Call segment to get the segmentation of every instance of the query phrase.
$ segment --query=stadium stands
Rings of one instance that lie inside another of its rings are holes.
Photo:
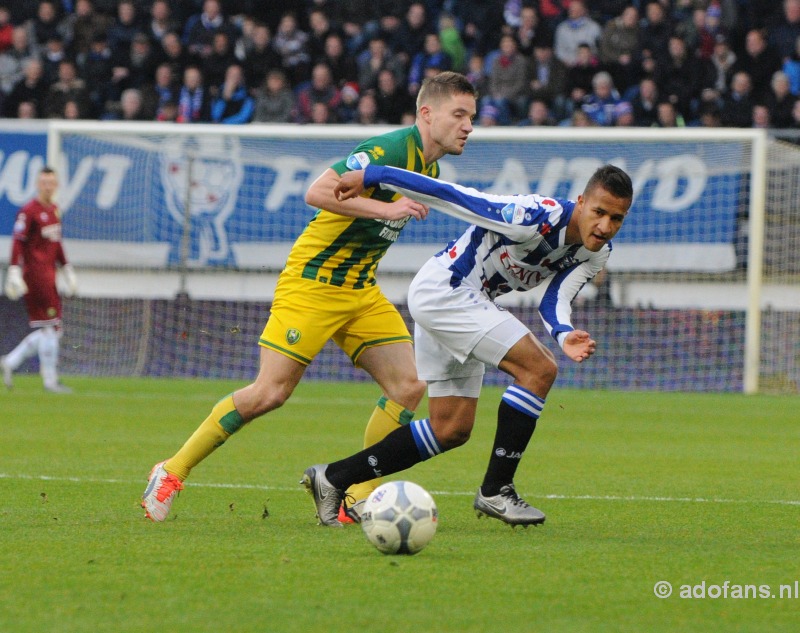
[[[487,125],[574,125],[578,119],[591,125],[704,126],[800,128],[800,108],[793,108],[800,94],[800,0],[767,3],[727,0],[646,1],[642,0],[422,0],[418,1],[300,0],[260,3],[253,0],[40,0],[36,2],[8,1],[0,5],[0,111],[6,118],[60,118],[213,121],[212,112],[231,110],[222,93],[227,70],[232,64],[243,67],[243,98],[255,103],[268,92],[267,76],[278,69],[284,74],[293,103],[284,117],[298,123],[308,122],[317,103],[326,103],[324,121],[335,123],[357,122],[358,100],[377,103],[376,123],[399,123],[402,113],[385,109],[379,77],[387,69],[395,77],[392,102],[411,112],[416,91],[423,77],[448,68],[465,72],[481,88],[484,111],[498,116],[483,118]],[[261,120],[258,107],[248,107],[245,115],[222,117],[221,122],[239,124]],[[312,69],[321,74],[325,65],[334,82],[324,90],[313,87]],[[188,92],[182,82],[188,67],[198,68],[201,82]],[[136,90],[142,106],[127,114],[122,95],[132,100]],[[547,115],[527,117],[533,101],[547,107]],[[600,98],[593,91],[599,73],[609,87]],[[656,116],[662,103],[670,103],[674,116]],[[344,88],[352,99],[347,108],[338,107]],[[287,110],[286,95],[282,96],[281,109]],[[190,109],[199,115],[181,116]]]

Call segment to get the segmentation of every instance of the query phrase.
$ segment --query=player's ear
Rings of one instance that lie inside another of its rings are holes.
[[[428,105],[421,105],[418,111],[418,116],[427,123],[430,123],[432,111],[431,107]]]

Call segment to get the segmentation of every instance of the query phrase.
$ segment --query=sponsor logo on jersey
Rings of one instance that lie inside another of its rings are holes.
[[[408,216],[399,220],[388,220],[376,219],[376,221],[385,225],[378,236],[391,242],[395,242],[399,237],[400,230],[406,225],[412,216]]]
[[[61,223],[57,223],[41,227],[41,233],[42,237],[52,242],[59,242],[61,239]]]
[[[402,229],[408,222],[411,218],[411,215],[406,217],[398,220],[390,220],[377,219],[375,220],[391,228]]]
[[[289,328],[286,333],[286,340],[289,345],[294,345],[299,341],[301,337],[301,333],[298,329],[294,328]]]
[[[356,170],[363,169],[371,163],[370,158],[366,152],[359,152],[349,156],[346,163],[347,167],[352,170]]]
[[[388,241],[392,243],[396,242],[399,237],[399,230],[395,230],[385,227],[380,231],[379,237]]]
[[[501,214],[505,222],[509,224],[520,224],[524,221],[525,215],[525,208],[522,206],[514,203],[510,203],[501,209]]]

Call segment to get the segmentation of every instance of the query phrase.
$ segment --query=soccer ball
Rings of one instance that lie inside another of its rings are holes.
[[[382,485],[373,491],[366,501],[361,516],[361,526],[368,540],[380,551],[385,554],[415,554],[427,546],[435,534],[438,521],[438,513],[436,505],[430,494],[420,486],[408,481],[394,481]]]

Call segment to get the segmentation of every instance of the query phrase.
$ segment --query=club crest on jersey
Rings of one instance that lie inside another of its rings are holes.
[[[352,170],[358,170],[366,168],[366,166],[370,164],[370,158],[366,152],[358,152],[349,156],[346,163],[347,167]]]
[[[510,203],[501,209],[501,214],[505,222],[509,224],[520,224],[523,222],[525,215],[525,208],[522,206],[514,203]]]
[[[369,154],[373,157],[374,160],[377,160],[385,155],[385,152],[382,147],[378,146],[374,146],[372,150],[368,150]]]
[[[294,345],[299,341],[301,337],[301,333],[298,329],[294,328],[289,328],[286,333],[286,340],[289,345]]]

